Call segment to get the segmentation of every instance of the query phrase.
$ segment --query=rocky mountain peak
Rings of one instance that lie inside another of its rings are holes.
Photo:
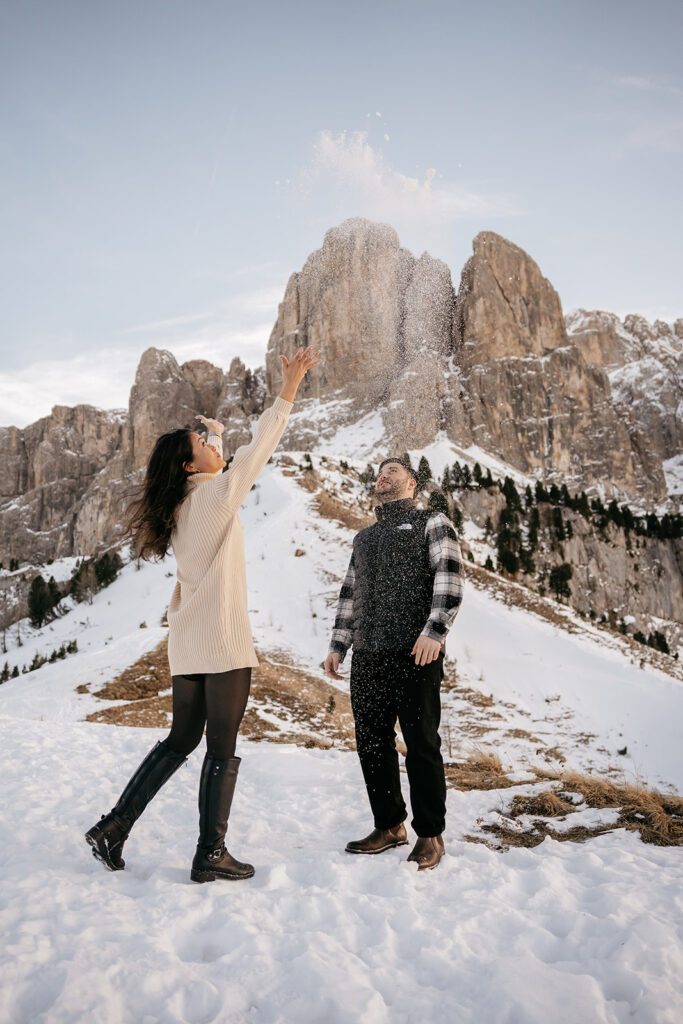
[[[457,302],[456,323],[461,348],[461,363],[468,366],[485,363],[492,359],[545,354],[568,343],[561,304],[558,294],[531,257],[520,248],[496,233],[487,231],[478,234],[473,241],[473,254],[463,269]]]

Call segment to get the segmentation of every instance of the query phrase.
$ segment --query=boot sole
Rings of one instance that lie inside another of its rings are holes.
[[[112,861],[107,848],[104,842],[100,843],[92,836],[87,832],[84,837],[91,848],[91,851],[95,859],[96,859],[111,871],[123,870],[125,865],[117,865]]]
[[[235,880],[239,880],[251,878],[254,874],[253,869],[250,873],[244,874],[230,874],[226,872],[220,872],[195,869],[191,869],[191,880],[200,883],[211,882],[218,879]]]
[[[410,845],[409,844],[407,839],[402,841],[390,843],[378,849],[367,850],[361,849],[357,849],[346,847],[345,852],[353,854],[369,855],[373,855],[381,853],[391,849],[406,845]]]

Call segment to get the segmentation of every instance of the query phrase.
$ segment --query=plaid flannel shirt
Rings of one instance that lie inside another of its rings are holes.
[[[420,635],[425,636],[443,643],[461,605],[464,583],[464,575],[461,551],[453,525],[443,513],[435,512],[427,521],[425,535],[428,541],[429,563],[435,573],[430,615]],[[336,616],[328,652],[340,653],[342,661],[353,640],[354,627],[353,602],[355,578],[354,554],[352,554],[346,575],[340,591]]]

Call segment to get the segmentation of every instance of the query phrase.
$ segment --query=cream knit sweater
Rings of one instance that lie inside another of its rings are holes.
[[[171,674],[218,673],[259,664],[255,653],[248,616],[245,561],[243,535],[238,510],[262,470],[275,450],[287,424],[293,404],[279,397],[258,419],[250,444],[237,449],[228,471],[216,474],[198,473],[188,478],[188,494],[181,504],[171,541],[177,564],[177,580],[168,609],[169,636],[168,653]]]

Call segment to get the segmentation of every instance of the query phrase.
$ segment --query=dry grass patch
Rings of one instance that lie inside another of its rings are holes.
[[[250,699],[240,731],[244,738],[297,744],[303,746],[355,748],[355,736],[349,696],[328,683],[321,672],[320,678],[301,670],[282,652],[259,654],[260,666],[253,669]],[[86,721],[141,727],[166,728],[171,722],[172,700],[169,691],[172,683],[168,666],[167,644],[165,639],[153,650],[144,655],[113,680],[94,693],[100,700],[123,702],[91,712]]]
[[[558,783],[555,787],[529,795],[515,795],[501,815],[501,822],[481,824],[481,831],[496,840],[492,848],[505,850],[510,847],[536,847],[548,837],[561,842],[580,842],[619,829],[637,831],[643,842],[661,846],[683,846],[683,798],[675,794],[668,794],[642,786],[574,772],[556,772],[535,768],[534,773],[540,779]],[[609,824],[581,825],[560,830],[554,828],[550,822],[540,819],[557,818],[565,821],[569,815],[589,808],[613,808],[619,811],[617,820]],[[522,816],[535,818],[527,829],[512,823]],[[467,835],[466,840],[492,845],[485,836]],[[500,788],[496,786],[479,787],[475,785],[470,788]],[[572,794],[579,797],[578,803],[571,799]]]
[[[604,778],[584,775],[577,772],[554,773],[541,769],[534,769],[539,777],[559,781],[560,791],[580,794],[588,806],[593,808],[620,807],[618,826],[639,832],[643,841],[663,846],[683,845],[683,797],[676,794],[669,794],[637,784],[617,782]]]
[[[351,508],[346,504],[330,494],[323,486],[318,475],[315,471],[305,470],[298,477],[297,482],[305,489],[315,496],[314,506],[317,513],[324,518],[337,521],[350,529],[357,531],[361,530],[374,523],[374,516],[357,509]]]
[[[476,751],[466,760],[461,762],[451,762],[444,764],[447,784],[455,789],[466,791],[473,790],[488,790],[505,788],[519,784],[508,777],[499,758],[494,752]]]

